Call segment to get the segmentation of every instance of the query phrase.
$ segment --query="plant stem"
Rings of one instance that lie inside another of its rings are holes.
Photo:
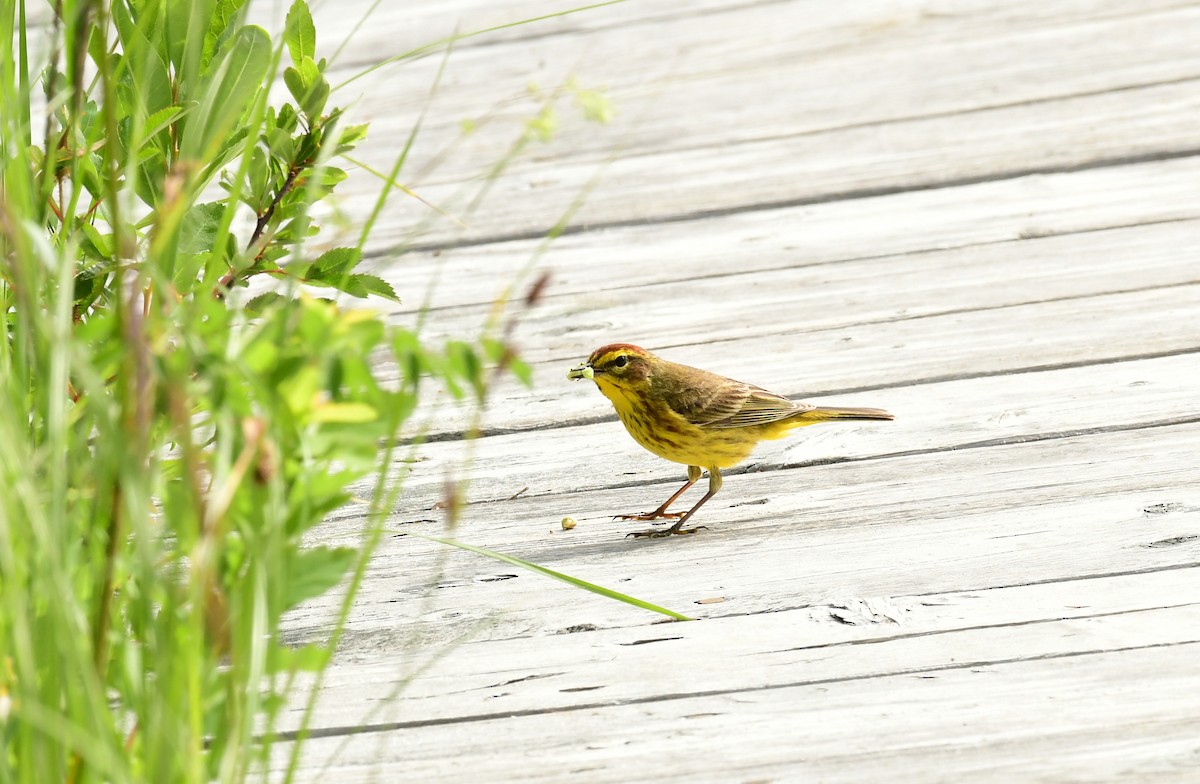
[[[254,248],[261,238],[282,199],[290,192],[300,174],[307,168],[307,164],[300,163],[292,166],[284,183],[268,207],[257,219],[255,228],[247,245],[247,250]],[[225,291],[231,289],[240,274],[239,270],[231,268],[220,280],[215,296],[220,299]],[[254,256],[256,261],[261,257],[262,249]]]

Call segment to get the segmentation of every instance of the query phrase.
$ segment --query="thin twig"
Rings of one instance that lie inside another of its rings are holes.
[[[300,174],[307,168],[309,164],[304,163],[292,166],[284,183],[267,208],[257,219],[255,228],[247,245],[247,250],[252,249],[259,242],[278,206],[294,186]],[[231,268],[220,280],[215,296],[220,299],[225,291],[231,289],[240,274],[239,270]],[[255,254],[255,262],[260,258],[265,246]]]

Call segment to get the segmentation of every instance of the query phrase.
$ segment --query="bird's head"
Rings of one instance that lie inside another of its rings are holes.
[[[604,346],[593,352],[586,363],[572,369],[568,373],[568,378],[575,380],[585,378],[594,380],[603,392],[608,394],[611,388],[626,390],[636,389],[643,386],[648,382],[656,357],[646,350],[632,344],[618,343]]]

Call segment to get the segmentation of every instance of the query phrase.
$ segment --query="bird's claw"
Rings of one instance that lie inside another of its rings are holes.
[[[684,529],[674,529],[658,530],[652,529],[644,531],[631,532],[626,534],[626,538],[630,537],[641,538],[665,538],[674,535],[688,535],[693,534],[702,529],[707,529],[707,526],[696,526],[696,527]]]

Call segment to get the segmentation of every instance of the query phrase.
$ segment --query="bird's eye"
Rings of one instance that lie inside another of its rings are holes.
[[[616,358],[613,363],[614,366],[619,368],[624,367],[628,364],[628,359],[625,355],[621,355]]]

